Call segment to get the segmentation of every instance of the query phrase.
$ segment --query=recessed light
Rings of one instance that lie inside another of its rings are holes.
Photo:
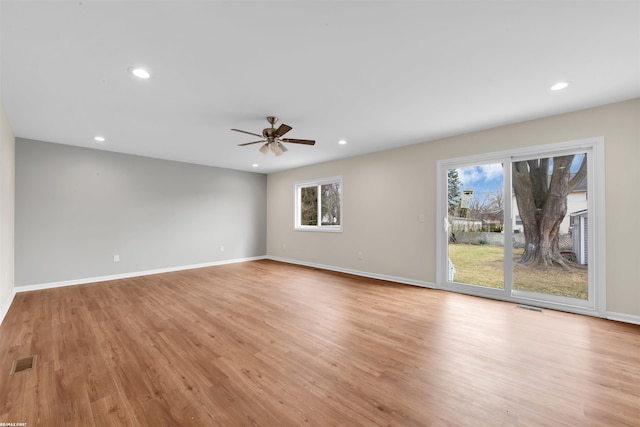
[[[255,163],[251,165],[253,166],[251,167],[257,168],[259,165],[257,163]]]
[[[150,78],[150,74],[146,69],[142,68],[131,68],[130,71],[133,75],[141,79],[148,79]]]
[[[555,91],[561,90],[566,88],[571,83],[567,81],[561,81],[563,82],[559,82],[550,87],[550,90]]]
[[[347,144],[347,141],[343,139],[338,142],[340,145],[344,145]]]
[[[105,140],[106,139],[102,136],[95,136],[94,139],[94,141],[99,142],[104,142]]]

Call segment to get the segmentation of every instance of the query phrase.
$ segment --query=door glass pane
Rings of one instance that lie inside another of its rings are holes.
[[[588,218],[587,199],[588,195],[587,162],[587,153],[541,158],[512,162],[512,179],[514,194],[512,198],[513,233],[513,290],[588,300]]]
[[[448,254],[448,281],[488,287],[504,289],[504,168],[502,163],[493,163],[453,169],[448,169],[448,225],[449,229]]]

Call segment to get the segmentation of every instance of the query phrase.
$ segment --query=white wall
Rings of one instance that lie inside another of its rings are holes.
[[[73,146],[16,138],[15,290],[25,286],[45,285],[140,273],[264,256],[266,252],[266,175],[142,157]],[[112,257],[119,254],[120,261],[115,263]]]
[[[2,106],[0,104],[0,323],[4,317],[8,309],[14,294],[14,217],[15,195],[15,140],[12,130]]]
[[[640,98],[629,101],[458,136],[378,153],[325,163],[269,175],[268,179],[267,224],[267,256],[386,276],[392,276],[418,282],[434,283],[436,279],[436,164],[438,160],[601,136],[605,137],[607,311],[640,317],[640,273],[637,244],[640,240],[640,228],[630,225],[629,218],[640,214],[640,199],[637,195],[637,184],[640,180]],[[343,233],[302,232],[293,230],[294,182],[343,175]],[[419,217],[424,212],[426,222],[420,222]]]

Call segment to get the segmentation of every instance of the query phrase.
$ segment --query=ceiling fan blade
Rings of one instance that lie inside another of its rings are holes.
[[[267,140],[263,139],[262,140],[250,142],[246,143],[238,144],[238,146],[244,146],[258,143],[266,141]]]
[[[267,154],[269,149],[269,143],[265,143],[259,150],[260,152],[264,154]]]
[[[281,124],[276,131],[275,134],[276,137],[281,137],[292,129],[293,128],[288,125],[284,124]]]
[[[231,128],[233,129],[230,130],[243,133],[255,136],[262,138],[263,138],[263,135],[258,134],[251,132],[246,131],[238,129]]]
[[[315,140],[294,139],[289,138],[285,138],[281,139],[282,142],[295,143],[300,144],[311,145],[315,145]]]

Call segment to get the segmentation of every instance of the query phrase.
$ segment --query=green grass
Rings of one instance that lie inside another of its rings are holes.
[[[504,255],[502,247],[483,245],[457,244],[449,244],[449,257],[456,270],[454,277],[456,282],[466,283],[498,288],[504,288],[503,268],[503,263]]]
[[[457,244],[449,244],[449,256],[456,270],[454,278],[456,282],[478,285],[496,288],[504,288],[503,267],[504,252],[502,247],[483,245]],[[514,264],[513,279],[514,283],[513,289],[539,293],[583,299],[587,299],[588,295],[587,286],[587,266],[576,265],[568,270],[557,267],[546,268],[526,266]],[[514,249],[514,259],[518,259],[522,253],[523,249]]]

